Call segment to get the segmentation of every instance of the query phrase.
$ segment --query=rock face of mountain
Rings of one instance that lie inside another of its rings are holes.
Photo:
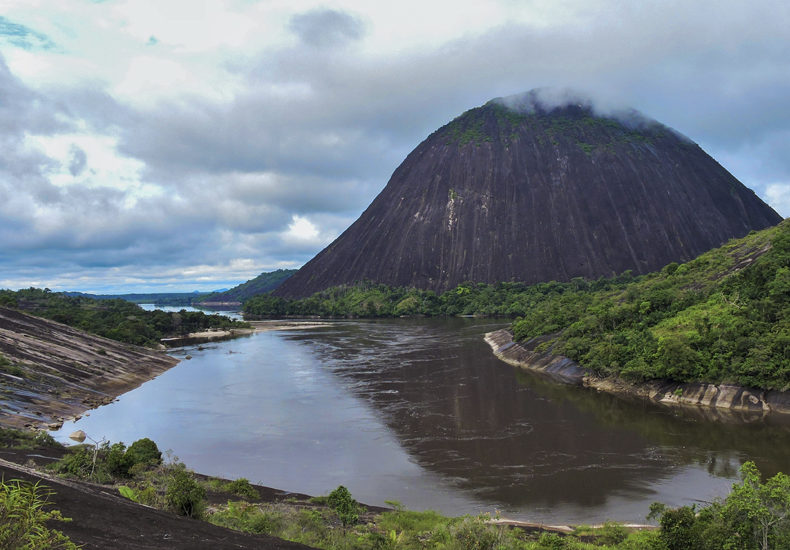
[[[589,104],[577,101],[549,107],[534,91],[519,97],[493,100],[462,115],[429,136],[399,165],[385,188],[354,224],[274,292],[281,297],[302,297],[331,286],[369,280],[395,286],[406,286],[443,291],[465,281],[485,282],[570,280],[575,277],[596,278],[624,272],[647,273],[674,261],[683,262],[732,238],[779,223],[781,217],[693,142],[669,128],[632,111],[612,116],[597,116]]]

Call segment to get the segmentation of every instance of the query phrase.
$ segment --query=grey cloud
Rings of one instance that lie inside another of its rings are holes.
[[[782,108],[790,83],[789,56],[778,55],[785,39],[782,27],[770,21],[767,28],[755,25],[749,9],[733,6],[733,14],[713,23],[706,5],[666,10],[622,8],[627,24],[592,11],[578,24],[559,28],[539,29],[513,24],[404,57],[365,59],[346,52],[322,51],[319,56],[311,46],[296,46],[262,54],[253,67],[236,66],[249,79],[249,89],[224,106],[202,101],[162,106],[148,113],[139,113],[133,124],[123,127],[122,150],[145,161],[151,180],[180,179],[186,174],[275,173],[289,181],[303,181],[301,198],[322,194],[319,185],[339,185],[358,180],[363,188],[344,205],[330,202],[328,210],[362,211],[406,154],[432,131],[467,109],[492,98],[543,86],[571,86],[594,96],[597,105],[610,110],[633,107],[701,143],[715,156],[768,138],[772,129],[789,127],[787,110]],[[316,212],[316,204],[295,197],[287,203],[298,212]],[[729,51],[720,51],[719,33],[741,37]],[[300,90],[290,95],[271,91],[271,87]],[[756,70],[765,75],[755,80],[750,77]],[[762,60],[757,70],[753,58]]]
[[[329,9],[319,9],[292,16],[289,22],[289,29],[297,35],[304,43],[318,47],[328,47],[341,45],[362,38],[365,32],[364,25],[359,19],[345,12]]]
[[[27,87],[11,73],[2,55],[0,53],[0,95],[3,99],[0,103],[0,122],[5,136],[13,136],[16,140],[26,133],[49,134],[69,129],[72,125],[64,118],[56,115],[66,114],[64,106]]]
[[[75,145],[72,145],[69,153],[70,159],[68,169],[72,176],[79,176],[84,170],[87,163],[87,156],[84,150]]]
[[[4,273],[56,275],[60,266],[97,273],[113,266],[131,266],[153,280],[169,267],[206,264],[221,266],[237,258],[253,258],[273,267],[306,261],[321,247],[311,242],[285,242],[282,238],[294,214],[307,216],[325,236],[338,235],[366,207],[407,153],[431,132],[468,109],[492,99],[540,87],[570,87],[590,95],[600,109],[632,107],[692,138],[758,193],[771,183],[790,183],[790,58],[784,22],[790,19],[790,5],[778,1],[762,6],[774,13],[769,19],[748,3],[705,1],[672,5],[624,2],[613,4],[607,14],[593,6],[574,21],[558,28],[509,24],[479,35],[391,57],[360,56],[352,46],[365,32],[364,23],[343,12],[320,10],[294,16],[288,27],[301,39],[296,45],[252,55],[253,63],[235,61],[236,78],[247,83],[246,90],[227,102],[191,99],[140,110],[120,104],[102,90],[90,87],[32,92],[12,76],[0,57],[0,125],[0,197],[0,240],[16,247],[0,251]],[[58,189],[47,180],[53,160],[22,146],[24,132],[51,134],[70,129],[70,117],[85,119],[95,129],[118,136],[120,151],[144,162],[144,181],[164,188],[161,196],[143,199],[132,209],[125,206],[126,194],[94,189]],[[51,208],[49,219],[33,218],[36,208]]]

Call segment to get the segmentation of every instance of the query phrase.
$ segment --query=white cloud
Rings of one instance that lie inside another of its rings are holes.
[[[786,183],[777,183],[769,184],[766,188],[766,192],[767,202],[781,215],[786,218],[790,216],[790,182]]]
[[[294,215],[286,231],[281,234],[283,244],[297,249],[305,249],[312,250],[328,244],[336,235],[322,235],[318,227],[305,216]]]
[[[790,57],[786,23],[790,18],[790,4],[776,0],[755,5],[738,1],[642,2],[587,0],[469,2],[406,0],[392,4],[351,0],[193,1],[117,0],[97,3],[80,0],[0,0],[6,27],[0,26],[0,243],[0,286],[39,284],[53,288],[171,287],[187,274],[184,290],[208,277],[248,279],[262,270],[300,265],[347,227],[374,197],[406,154],[432,131],[465,110],[496,97],[546,86],[567,86],[589,91],[605,103],[632,106],[688,135],[785,216],[790,214],[787,186],[790,179]]]

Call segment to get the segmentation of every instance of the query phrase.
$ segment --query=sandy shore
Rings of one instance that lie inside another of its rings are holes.
[[[226,340],[250,335],[257,332],[261,332],[277,330],[300,330],[311,329],[329,326],[330,323],[309,321],[293,321],[268,320],[264,321],[247,321],[253,328],[214,329],[198,332],[193,332],[184,336],[165,338],[161,340],[162,344],[169,348],[186,346],[209,342]]]

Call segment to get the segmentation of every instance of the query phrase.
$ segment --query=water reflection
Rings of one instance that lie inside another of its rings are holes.
[[[612,518],[625,521],[642,521],[652,500],[677,505],[725,494],[742,460],[753,459],[766,474],[790,470],[785,451],[790,443],[790,429],[778,418],[747,424],[709,423],[690,415],[641,403],[632,403],[587,389],[559,385],[499,362],[482,339],[483,333],[501,327],[503,323],[465,319],[441,320],[348,321],[303,331],[258,333],[249,338],[180,351],[193,357],[165,374],[58,432],[62,439],[77,426],[95,436],[130,442],[144,435],[173,450],[191,467],[209,474],[246,478],[284,489],[322,495],[342,483],[359,499],[376,505],[393,498],[412,508],[435,508],[452,515],[498,509],[511,516],[542,521],[594,522]]]
[[[235,320],[243,320],[242,313],[237,309],[223,309],[220,307],[204,307],[198,308],[191,306],[175,306],[159,305],[151,303],[145,304],[138,304],[142,309],[147,311],[160,310],[166,312],[178,312],[183,310],[190,312],[202,312],[208,315],[217,314],[225,316]]]
[[[349,389],[372,404],[406,450],[422,467],[440,474],[455,486],[480,498],[500,503],[508,509],[605,506],[613,497],[647,504],[651,495],[666,500],[667,483],[680,475],[684,487],[671,499],[680,504],[698,498],[707,500],[727,489],[743,459],[753,459],[766,474],[788,469],[787,447],[790,437],[786,421],[771,419],[751,424],[726,424],[701,421],[693,415],[641,402],[634,403],[586,388],[563,386],[495,360],[480,334],[495,327],[460,319],[444,323],[413,321],[360,324],[318,334],[292,334],[287,338],[305,344],[329,361],[333,374],[343,379]]]

